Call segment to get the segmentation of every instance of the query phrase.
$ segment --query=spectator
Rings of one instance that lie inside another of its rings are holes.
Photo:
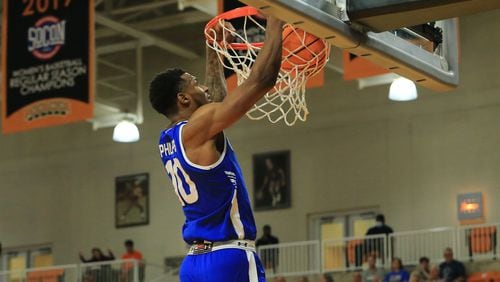
[[[430,273],[430,268],[429,259],[426,257],[421,257],[419,260],[419,264],[416,269],[412,274],[412,275],[415,274],[416,276],[417,281],[429,281]]]
[[[106,281],[110,279],[112,274],[111,267],[110,265],[101,265],[97,267],[86,267],[83,273],[82,281],[94,281],[98,282],[102,281]],[[79,255],[81,262],[86,263],[101,262],[106,261],[110,261],[115,259],[114,255],[111,250],[108,250],[108,256],[105,256],[102,251],[98,248],[92,248],[92,257],[89,259],[85,259],[85,258],[81,251]]]
[[[409,273],[404,269],[401,259],[397,258],[393,258],[391,265],[391,272],[388,273],[385,277],[384,282],[408,282],[410,277]]]
[[[429,280],[427,281],[432,282],[443,282],[444,280],[439,277],[439,267],[437,265],[433,265],[430,269]]]
[[[412,272],[410,276],[410,278],[409,282],[417,282],[421,281],[419,279],[419,274],[416,272]]]
[[[276,277],[275,282],[286,282],[286,279],[284,277],[280,276],[278,277]]]
[[[334,282],[333,278],[331,274],[324,273],[321,277],[321,278],[320,282]]]
[[[279,243],[279,239],[271,234],[271,228],[269,225],[265,225],[263,228],[263,235],[256,241],[256,245],[257,247],[260,246],[273,244],[277,244]]]
[[[271,268],[275,271],[278,264],[278,258],[279,254],[277,249],[264,249],[260,254],[260,258],[265,269]],[[263,234],[256,242],[256,246],[257,248],[261,246],[270,245],[279,243],[279,239],[271,234],[271,228],[268,224],[263,227]]]
[[[135,250],[133,241],[129,239],[125,241],[124,245],[126,249],[126,253],[122,255],[122,259],[124,260],[129,259],[134,259],[139,261],[139,279],[140,281],[144,281],[144,265],[142,261],[143,259],[142,253],[136,250]],[[122,267],[122,272],[125,278],[126,279],[134,276],[133,275],[134,264],[129,262],[130,263],[124,263]]]
[[[298,281],[299,282],[309,282],[309,279],[305,276],[301,277]]]
[[[376,258],[375,254],[371,254],[368,258],[368,269],[363,272],[362,275],[362,281],[365,282],[381,282],[384,278],[384,272],[383,270],[376,267]]]
[[[108,256],[105,256],[102,251],[98,248],[93,248],[92,251],[92,257],[89,259],[85,259],[85,258],[82,252],[79,253],[79,255],[81,262],[86,263],[98,262],[114,260],[115,259],[114,255],[111,250],[108,250]]]
[[[364,243],[365,254],[369,254],[374,253],[379,257],[383,258],[385,257],[384,252],[384,242],[383,238],[377,238],[373,239],[366,239]],[[393,232],[392,228],[385,224],[385,216],[382,214],[378,214],[376,217],[376,225],[372,227],[367,231],[366,236],[375,235],[379,235],[384,234],[387,236]]]
[[[362,276],[360,272],[354,272],[353,277],[353,282],[362,282]]]
[[[126,240],[124,244],[124,245],[126,249],[126,253],[122,255],[122,259],[135,259],[141,261],[143,258],[142,253],[134,249],[134,242],[131,240]]]
[[[458,281],[465,281],[466,277],[466,273],[464,265],[460,262],[454,259],[453,254],[453,250],[448,247],[443,251],[444,262],[440,264],[439,269],[439,277],[443,279],[447,282]]]

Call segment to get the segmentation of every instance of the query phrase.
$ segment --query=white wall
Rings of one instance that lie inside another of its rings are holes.
[[[293,127],[243,120],[227,132],[237,152],[250,189],[252,185],[251,154],[269,151],[289,149],[292,153],[292,209],[256,213],[258,226],[269,223],[282,241],[307,240],[307,213],[342,210],[377,205],[386,215],[388,221],[397,231],[456,224],[456,197],[457,193],[481,191],[486,195],[486,221],[500,222],[499,202],[500,198],[500,154],[498,150],[500,142],[500,57],[496,50],[500,49],[500,39],[494,37],[496,28],[500,26],[500,11],[462,19],[462,84],[458,90],[446,94],[432,93],[420,88],[421,96],[417,102],[402,104],[389,102],[386,97],[387,86],[357,91],[355,83],[343,81],[338,74],[327,71],[328,82],[323,89],[310,91],[308,98],[311,114],[307,122]],[[92,131],[90,124],[82,123],[0,137],[0,240],[5,247],[50,242],[54,243],[57,263],[75,262],[78,250],[87,251],[94,246],[110,248],[121,254],[123,239],[132,238],[149,261],[160,263],[165,256],[181,255],[186,251],[179,234],[183,218],[180,207],[172,191],[157,154],[157,137],[160,129],[168,123],[147,107],[145,123],[140,127],[142,138],[137,144],[116,144],[111,141],[111,129]],[[118,229],[114,228],[114,177],[141,172],[150,172],[151,206],[150,226]],[[180,61],[158,50],[147,49],[147,80],[164,67],[179,65],[202,76],[203,66],[200,62]]]

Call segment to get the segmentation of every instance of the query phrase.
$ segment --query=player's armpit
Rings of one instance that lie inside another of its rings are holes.
[[[269,81],[254,81],[249,79],[237,88],[220,103],[213,103],[202,106],[193,114],[183,129],[182,137],[184,146],[192,148],[195,148],[214,138],[218,134],[233,124],[245,115],[248,110],[268,91],[273,87],[274,81],[270,79]]]

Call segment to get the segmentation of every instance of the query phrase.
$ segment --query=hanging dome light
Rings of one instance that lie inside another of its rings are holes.
[[[405,78],[401,77],[396,79],[391,83],[389,94],[389,99],[393,101],[409,101],[416,100],[418,97],[417,89],[414,82]]]
[[[117,142],[128,143],[135,142],[139,141],[140,137],[140,134],[138,128],[134,123],[127,120],[123,120],[117,124],[114,128],[113,133],[113,141]]]

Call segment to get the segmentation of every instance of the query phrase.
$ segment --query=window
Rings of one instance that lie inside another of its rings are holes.
[[[14,248],[6,248],[3,252],[0,263],[0,269],[5,271],[12,270],[20,270],[30,268],[44,267],[53,265],[52,247],[47,245],[41,246],[34,246]]]
[[[337,269],[341,269],[345,266],[353,265],[358,266],[362,263],[360,255],[356,255],[363,241],[362,237],[364,236],[369,228],[375,225],[375,218],[377,213],[377,209],[369,209],[367,210],[360,210],[348,212],[331,212],[319,214],[314,214],[309,216],[309,236],[311,240],[321,240],[321,245],[323,258],[322,259],[323,269],[332,271]],[[361,237],[358,239],[344,240],[349,237]]]

